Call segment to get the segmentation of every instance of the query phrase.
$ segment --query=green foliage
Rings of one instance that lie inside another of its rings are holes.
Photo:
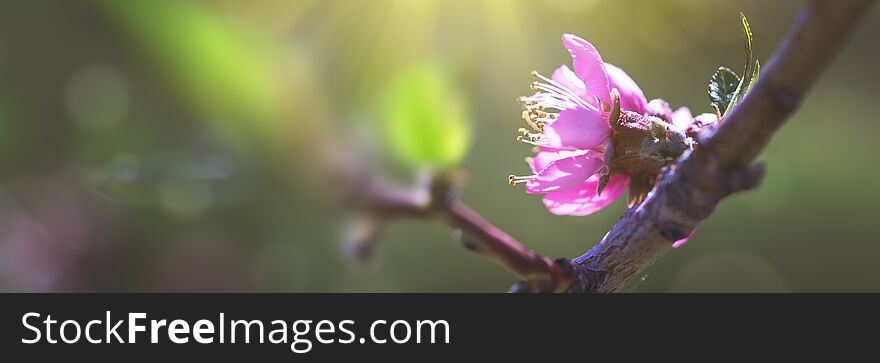
[[[713,75],[710,81],[709,90],[710,99],[713,104],[717,106],[722,116],[726,114],[747,95],[750,89],[758,80],[760,71],[760,63],[754,57],[752,46],[752,33],[746,17],[741,12],[741,27],[745,56],[745,65],[742,78],[737,77],[735,73],[726,68],[722,67]],[[736,83],[735,88],[731,91],[732,85],[730,82],[735,79]]]
[[[394,79],[384,95],[381,115],[384,124],[388,145],[395,156],[412,165],[428,165],[438,168],[447,168],[459,162],[466,153],[470,137],[469,119],[464,101],[445,69],[435,64],[420,64],[401,73]]]
[[[257,37],[234,25],[213,9],[198,2],[166,0],[141,1],[133,0],[101,0],[96,3],[124,32],[134,44],[136,51],[146,54],[151,66],[177,91],[199,112],[213,121],[221,122],[235,134],[252,134],[272,131],[269,123],[277,119],[281,106],[280,83],[275,71],[276,65],[268,46]]]
[[[720,67],[713,75],[710,80],[709,91],[710,102],[720,110],[726,110],[732,101],[739,86],[740,82],[740,78],[731,70],[725,67]]]
[[[755,63],[753,75],[750,84],[750,88],[756,84],[759,78],[760,74],[760,70],[761,68],[759,60],[755,60]]]

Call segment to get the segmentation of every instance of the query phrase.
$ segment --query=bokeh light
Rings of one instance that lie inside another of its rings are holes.
[[[466,175],[462,199],[489,220],[540,253],[552,257],[577,257],[601,239],[624,210],[621,201],[590,217],[559,217],[548,214],[538,198],[506,185],[506,175],[527,172],[523,159],[530,148],[514,142],[521,115],[515,97],[530,93],[531,70],[547,74],[570,58],[558,39],[562,33],[575,33],[593,42],[606,60],[627,70],[650,98],[662,97],[675,106],[688,105],[695,113],[708,112],[707,79],[718,66],[740,67],[739,11],[750,17],[757,57],[765,63],[793,19],[799,1],[486,0],[176,1],[81,0],[44,4],[35,0],[0,4],[0,291],[503,291],[516,279],[503,269],[460,247],[446,227],[413,219],[386,225],[376,247],[376,262],[367,269],[352,267],[340,247],[351,214],[337,203],[344,177],[326,170],[337,163],[372,168],[407,184],[415,171],[391,158],[382,136],[382,96],[404,72],[422,64],[440,63],[450,84],[445,92],[469,107],[458,116],[467,124],[468,148],[461,162]],[[757,190],[725,200],[687,246],[669,253],[626,291],[880,291],[880,244],[875,243],[878,168],[871,148],[880,129],[871,106],[878,82],[876,35],[880,33],[880,10],[875,10],[801,108],[761,157],[768,169],[764,184]]]

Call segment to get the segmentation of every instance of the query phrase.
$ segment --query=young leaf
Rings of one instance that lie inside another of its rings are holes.
[[[465,153],[469,142],[470,132],[464,101],[457,92],[444,68],[431,64],[421,64],[399,74],[385,94],[382,114],[388,145],[395,156],[412,165],[428,165],[439,168],[449,167],[459,162]]]
[[[752,62],[753,57],[752,50],[752,35],[749,24],[747,19],[743,13],[741,13],[741,27],[742,35],[744,43],[745,57],[746,66],[748,67]]]
[[[725,67],[720,67],[713,75],[711,78],[708,92],[711,103],[717,106],[719,110],[726,110],[728,106],[732,101],[737,88],[740,82],[740,78],[731,70]]]
[[[744,42],[746,45],[746,69],[743,80],[744,81],[744,85],[741,91],[738,95],[736,102],[740,101],[745,97],[756,80],[756,76],[760,66],[758,61],[754,59],[752,48],[752,34],[746,17],[741,13],[742,30]]]
[[[741,28],[744,45],[745,55],[745,70],[738,86],[735,92],[732,100],[722,114],[722,115],[726,114],[744,97],[751,85],[751,81],[754,76],[755,67],[756,63],[754,59],[752,48],[752,35],[749,24],[745,16],[741,12]]]
[[[753,75],[752,79],[750,83],[749,89],[756,84],[759,78],[760,74],[760,68],[761,70],[760,62],[756,59],[755,63]]]

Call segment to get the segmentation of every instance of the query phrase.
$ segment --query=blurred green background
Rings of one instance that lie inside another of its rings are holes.
[[[624,68],[650,97],[708,113],[707,80],[718,66],[742,67],[739,11],[750,17],[757,56],[764,64],[792,21],[800,1],[464,0],[312,1],[126,1],[3,1],[0,7],[0,291],[143,291],[464,292],[505,291],[516,277],[456,244],[444,226],[407,219],[387,226],[374,264],[366,270],[349,265],[339,244],[348,219],[332,202],[335,190],[319,177],[327,148],[354,139],[372,147],[389,174],[406,180],[408,166],[382,155],[383,94],[401,73],[424,64],[440,64],[448,96],[440,109],[469,124],[449,135],[471,143],[462,165],[468,175],[463,199],[489,220],[543,255],[576,257],[598,242],[624,210],[622,201],[590,217],[555,217],[546,211],[538,198],[506,184],[507,175],[527,173],[523,160],[530,148],[513,141],[521,121],[516,97],[527,93],[532,69],[547,74],[570,58],[558,39],[562,33],[575,33],[594,43],[606,60]],[[876,8],[794,117],[762,155],[769,172],[760,189],[725,200],[688,245],[663,257],[626,291],[638,292],[725,291],[880,291],[880,249],[874,223],[880,218],[876,142],[880,129],[873,103],[878,96],[880,13]],[[356,165],[364,165],[362,152],[334,156]]]

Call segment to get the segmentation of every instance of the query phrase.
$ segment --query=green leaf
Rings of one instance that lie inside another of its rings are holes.
[[[749,90],[747,90],[747,92],[756,84],[759,78],[760,74],[760,68],[761,70],[760,62],[756,59],[755,63],[753,75],[752,79],[750,83]]]
[[[175,95],[184,99],[198,113],[225,128],[231,135],[263,137],[277,132],[277,124],[286,96],[280,92],[282,82],[277,74],[276,54],[267,41],[228,21],[219,11],[203,2],[164,0],[143,1],[131,0],[101,0],[94,3],[122,32],[153,69],[159,73]]]
[[[451,78],[444,68],[434,64],[420,64],[399,74],[385,93],[382,116],[384,120],[385,129],[388,145],[393,154],[405,162],[416,166],[429,165],[438,168],[447,168],[461,161],[468,147],[470,136],[469,120],[464,100],[453,85]]]
[[[747,19],[741,12],[741,28],[745,53],[745,68],[743,75],[731,101],[726,108],[722,109],[723,111],[722,115],[726,114],[740,101],[745,97],[751,85],[751,82],[754,77],[757,63],[754,59],[752,48],[752,33]]]
[[[736,91],[740,83],[740,79],[731,69],[724,67],[720,67],[713,75],[710,81],[708,95],[709,93],[710,102],[718,107],[719,110],[726,110],[729,105],[733,100]]]
[[[752,49],[752,33],[747,19],[743,13],[741,13],[741,27],[742,35],[744,43],[745,56],[745,60],[747,67],[752,63],[753,56]]]

